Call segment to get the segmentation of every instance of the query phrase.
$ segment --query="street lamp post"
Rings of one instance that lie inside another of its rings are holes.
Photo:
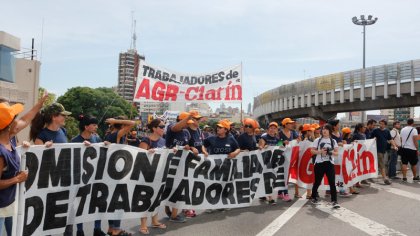
[[[356,16],[352,18],[352,21],[354,24],[363,26],[363,69],[365,69],[365,56],[366,52],[365,48],[366,42],[366,26],[375,24],[378,19],[376,16],[373,20],[373,16],[369,14],[366,20],[365,15],[361,15],[359,20]],[[362,111],[362,116],[361,121],[363,124],[365,117],[365,113],[366,112]]]

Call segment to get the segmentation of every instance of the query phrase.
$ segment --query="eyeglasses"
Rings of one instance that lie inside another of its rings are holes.
[[[163,129],[165,128],[165,125],[161,125],[157,126],[158,128]]]
[[[251,125],[244,125],[245,128],[253,128],[253,126]]]

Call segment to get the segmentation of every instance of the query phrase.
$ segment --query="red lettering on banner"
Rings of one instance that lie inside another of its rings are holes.
[[[312,156],[311,149],[313,148],[309,148],[304,152],[299,165],[299,169],[298,173],[299,175],[299,179],[303,182],[307,184],[312,184],[314,181],[314,175],[313,168],[314,166],[312,162]]]
[[[177,94],[179,90],[179,86],[170,84],[166,85],[165,83],[159,81],[154,84],[154,85],[152,89],[151,99],[153,100],[160,101],[166,100],[166,101],[170,100],[175,101],[177,100]],[[149,79],[143,79],[139,86],[139,87],[135,96],[136,100],[137,99],[141,98],[150,99],[150,83]]]
[[[149,79],[143,79],[137,91],[135,98],[137,99],[143,97],[147,99],[151,98],[150,97],[150,96]]]
[[[355,159],[355,154],[354,149],[350,149],[352,150],[344,150],[343,154],[342,163],[342,170],[343,180],[346,185],[349,181],[350,181],[357,176],[355,172],[354,174],[354,171],[357,167]],[[347,173],[347,162],[348,160],[351,164],[351,169],[350,173]]]
[[[375,159],[373,153],[369,151],[364,151],[357,156],[359,156],[358,165],[358,170],[357,175],[360,176],[366,174],[372,173],[376,173],[376,168],[374,160]],[[358,144],[358,149],[357,147],[358,152],[359,152],[362,146],[361,144]],[[367,163],[367,162],[369,159],[369,167]],[[363,166],[363,173],[362,170],[362,164]]]
[[[154,100],[163,101],[165,96],[165,87],[166,87],[164,83],[162,82],[156,82],[152,89],[152,99]]]
[[[165,94],[165,99],[166,101],[170,100],[175,101],[177,100],[177,94],[179,90],[179,87],[177,85],[169,84],[167,86],[166,96]]]
[[[289,169],[289,175],[291,179],[297,179],[298,177],[298,170],[299,152],[299,146],[294,146],[292,149],[291,153],[291,157]]]
[[[189,101],[194,100],[200,100],[197,97],[197,95],[194,95],[190,96],[192,92],[198,93],[199,91],[200,90],[196,87],[190,87],[186,90],[185,99]]]

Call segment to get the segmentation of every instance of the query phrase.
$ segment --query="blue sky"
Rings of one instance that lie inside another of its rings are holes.
[[[41,61],[40,85],[59,95],[74,86],[108,87],[117,85],[118,54],[130,47],[132,10],[137,21],[137,48],[150,64],[186,73],[197,73],[210,72],[243,62],[244,108],[257,95],[271,88],[306,78],[359,68],[362,66],[362,27],[352,24],[351,17],[371,14],[380,19],[376,24],[367,28],[367,66],[371,66],[420,58],[420,13],[420,2],[413,0],[369,0],[338,1],[330,0],[295,1],[272,0],[249,1],[231,0],[200,1],[186,0],[168,1],[158,0],[149,1],[141,0],[95,1],[81,0],[66,1],[60,0],[45,0],[31,1],[16,0],[2,2],[0,10],[0,29],[21,38],[22,47],[30,48],[31,38],[35,38]]]

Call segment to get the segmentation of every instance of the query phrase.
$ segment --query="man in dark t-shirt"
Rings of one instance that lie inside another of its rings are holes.
[[[384,155],[387,150],[388,143],[391,143],[392,146],[396,146],[391,136],[390,131],[386,128],[387,122],[386,120],[382,120],[380,121],[379,122],[379,128],[374,129],[371,134],[371,138],[376,138],[377,150],[378,162],[378,166],[382,176],[384,179],[384,183],[388,185],[391,184],[391,183],[386,176],[385,171]]]

